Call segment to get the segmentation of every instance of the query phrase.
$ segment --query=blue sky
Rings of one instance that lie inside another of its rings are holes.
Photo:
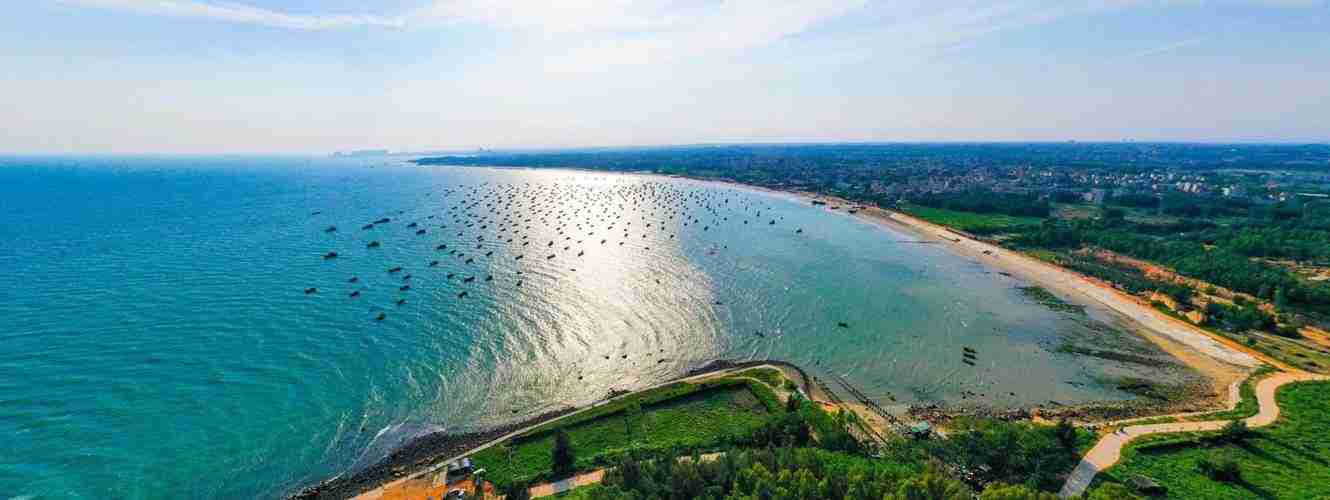
[[[29,0],[7,4],[0,19],[0,123],[0,152],[312,152],[377,147],[400,150],[698,143],[702,142],[1059,140],[1330,141],[1330,0],[1204,1],[1078,1],[844,0],[760,1],[574,0],[554,3],[514,0]]]

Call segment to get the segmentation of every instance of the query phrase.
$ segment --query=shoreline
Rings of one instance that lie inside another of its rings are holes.
[[[1258,358],[1214,337],[1195,326],[1155,310],[1136,297],[1127,294],[1106,283],[997,245],[980,240],[961,231],[936,224],[900,212],[864,205],[840,198],[799,191],[784,191],[805,201],[824,200],[830,203],[858,207],[853,216],[879,226],[929,239],[942,245],[955,255],[1010,274],[1019,279],[1046,289],[1073,304],[1089,307],[1110,315],[1114,324],[1144,338],[1177,360],[1212,380],[1216,395],[1226,395],[1232,384],[1243,379],[1262,362]]]
[[[914,217],[900,212],[798,189],[782,189],[746,184],[726,179],[707,179],[640,171],[614,171],[566,167],[526,167],[520,166],[423,164],[418,161],[428,158],[416,158],[407,162],[418,167],[478,168],[544,171],[558,171],[664,179],[757,192],[805,203],[820,200],[843,206],[843,210],[823,210],[843,213],[890,231],[918,236],[945,247],[954,255],[1006,273],[1025,282],[1042,287],[1070,303],[1091,308],[1112,318],[1112,324],[1144,338],[1175,359],[1211,380],[1212,396],[1206,406],[1222,405],[1229,388],[1256,369],[1265,359],[1229,341],[1219,339],[1191,324],[1158,311],[1139,299],[1113,288],[1110,284],[1000,246],[982,241],[966,233]],[[856,213],[848,214],[848,207],[857,207]]]
[[[423,157],[407,161],[419,167],[484,168],[542,171],[559,171],[665,179],[762,193],[808,204],[817,199],[842,206],[841,210],[822,209],[848,215],[891,231],[918,236],[944,246],[954,255],[1009,274],[1018,279],[1044,288],[1070,303],[1091,308],[1112,318],[1112,324],[1144,338],[1175,359],[1211,380],[1211,396],[1205,404],[1208,409],[1224,404],[1230,386],[1243,379],[1264,362],[1263,358],[1225,340],[1217,338],[1191,324],[1157,311],[1139,299],[1113,288],[1110,284],[1000,246],[982,241],[966,233],[920,219],[900,212],[798,189],[782,189],[746,184],[726,179],[707,179],[639,171],[612,171],[582,168],[427,164],[418,163]],[[848,213],[848,207],[859,207],[853,215]]]
[[[499,425],[484,430],[453,434],[443,431],[414,438],[379,461],[353,474],[342,473],[284,495],[288,499],[315,499],[380,498],[375,493],[404,482],[437,472],[449,462],[475,453],[539,427],[622,398],[675,383],[703,379],[763,366],[794,371],[800,378],[799,389],[806,394],[812,394],[812,379],[800,366],[781,360],[761,360],[737,361],[720,359],[708,362],[667,381],[626,392],[613,391],[604,398],[584,407],[568,407],[540,414],[512,423]]]
[[[625,175],[666,179],[758,192],[804,203],[821,200],[858,209],[853,215],[882,229],[926,238],[947,247],[953,255],[1007,272],[1018,279],[1045,288],[1074,304],[1086,306],[1112,315],[1114,322],[1145,339],[1210,381],[1211,395],[1197,394],[1179,404],[1193,407],[1200,402],[1204,409],[1228,406],[1234,388],[1260,364],[1257,358],[1217,340],[1193,326],[1155,310],[1104,283],[1008,249],[978,240],[964,233],[900,213],[835,197],[794,190],[781,190],[723,180],[701,179],[644,172],[614,172],[585,169],[479,166],[483,168],[506,168],[524,170],[560,170],[611,175]],[[798,372],[805,395],[823,390],[801,367],[785,362],[767,360],[740,362],[716,359],[665,382],[623,393],[614,393],[586,407],[561,409],[482,431],[451,435],[442,432],[415,438],[379,462],[353,474],[341,474],[291,494],[290,498],[343,498],[370,497],[395,484],[436,472],[449,461],[474,453],[529,430],[639,392],[671,384],[764,365]],[[905,412],[915,418],[920,412],[947,417],[978,414],[1039,420],[1039,407],[1002,412],[952,405],[932,405]],[[1074,411],[1094,408],[1132,411],[1133,400],[1122,402],[1101,402],[1057,408]],[[1176,404],[1158,406],[1154,414],[1177,413]],[[1091,417],[1096,421],[1111,420]]]

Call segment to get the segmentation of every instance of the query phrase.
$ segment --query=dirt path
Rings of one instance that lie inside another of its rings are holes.
[[[1229,420],[1200,421],[1128,426],[1102,438],[1084,457],[1070,475],[1059,494],[1063,499],[1083,494],[1098,473],[1117,463],[1121,456],[1122,447],[1134,439],[1146,435],[1166,433],[1216,431],[1228,424]],[[1257,414],[1244,420],[1249,427],[1260,427],[1272,424],[1278,419],[1280,411],[1276,401],[1276,392],[1283,385],[1294,382],[1307,381],[1328,381],[1330,377],[1302,372],[1282,372],[1263,379],[1254,388],[1259,407]]]
[[[609,468],[603,468],[573,476],[563,480],[540,484],[529,489],[531,498],[536,498],[550,496],[569,491],[575,488],[599,483],[603,481],[605,473],[609,471]],[[720,452],[700,455],[699,458],[701,462],[711,462],[720,458],[724,454]],[[677,459],[681,462],[690,461],[691,457],[684,456]]]
[[[598,469],[593,471],[576,475],[572,477],[558,481],[540,484],[530,488],[530,494],[531,498],[536,498],[550,496],[569,491],[578,487],[602,482],[607,469]]]

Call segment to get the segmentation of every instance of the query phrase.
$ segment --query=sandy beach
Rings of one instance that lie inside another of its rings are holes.
[[[819,200],[841,208],[835,212],[854,217],[896,231],[915,235],[943,246],[958,256],[978,262],[1050,291],[1066,302],[1087,307],[1113,318],[1113,323],[1145,338],[1167,353],[1210,379],[1213,397],[1209,403],[1213,406],[1224,405],[1229,389],[1263,362],[1279,366],[1283,364],[1226,339],[1218,338],[1191,324],[1160,312],[1143,300],[1125,293],[1104,282],[999,246],[976,239],[958,231],[898,212],[860,204],[841,198],[804,191],[775,189],[722,180],[702,179],[642,172],[616,172],[621,175],[684,180],[699,184],[762,192],[805,203]],[[567,169],[577,171],[606,173],[592,169]],[[848,213],[848,207],[859,207],[854,214]],[[529,167],[491,167],[525,169]]]
[[[1230,386],[1262,362],[1247,350],[1224,339],[1219,339],[1188,323],[1159,312],[1139,298],[1124,293],[1105,283],[996,245],[975,239],[960,232],[901,213],[870,206],[864,206],[842,199],[803,192],[784,192],[798,196],[805,201],[822,200],[831,205],[841,205],[843,213],[896,230],[918,235],[936,241],[955,254],[987,265],[1044,288],[1068,302],[1109,312],[1124,326],[1154,343],[1164,351],[1210,378],[1216,395],[1226,394]],[[852,206],[861,207],[852,215],[843,208]]]

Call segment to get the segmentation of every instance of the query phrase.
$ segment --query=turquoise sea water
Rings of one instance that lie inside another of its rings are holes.
[[[219,157],[0,158],[0,436],[0,497],[75,498],[271,498],[378,457],[407,438],[437,429],[464,429],[508,422],[566,405],[588,404],[612,390],[655,384],[716,358],[780,358],[850,381],[885,403],[945,402],[1011,406],[1056,400],[1065,403],[1129,397],[1094,381],[1124,367],[1057,352],[1064,338],[1091,335],[1084,322],[1033,303],[1016,288],[1021,283],[907,235],[789,198],[738,188],[666,178],[548,170],[418,167],[397,159]],[[980,351],[977,367],[961,363],[962,345]],[[384,216],[393,221],[361,229]]]

